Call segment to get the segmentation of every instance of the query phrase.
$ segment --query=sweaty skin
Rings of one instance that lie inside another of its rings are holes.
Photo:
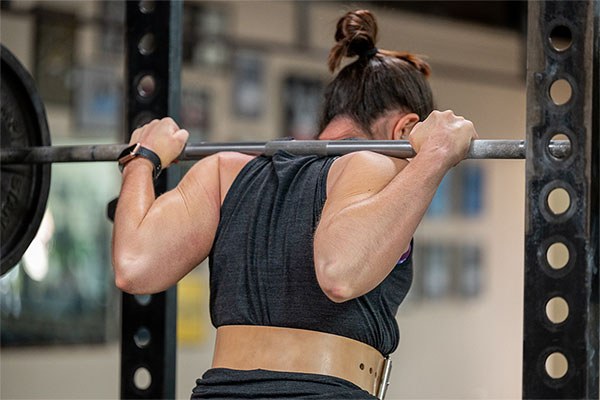
[[[363,295],[377,286],[389,273],[408,246],[412,237],[445,173],[464,158],[471,140],[477,137],[473,124],[449,111],[441,112],[434,111],[424,122],[415,124],[409,117],[411,130],[409,139],[417,154],[410,162],[369,152],[356,152],[338,158],[333,164],[328,175],[327,198],[314,238],[314,256],[317,278],[323,291],[332,301],[341,302]],[[220,153],[203,159],[194,165],[175,188],[155,199],[153,187],[151,163],[143,158],[134,159],[124,168],[121,192],[116,212],[113,236],[113,260],[116,284],[121,290],[135,294],[160,292],[175,284],[207,257],[211,249],[220,217],[220,206],[237,174],[254,157],[238,153]],[[130,143],[140,143],[159,154],[163,165],[169,165],[181,151],[188,136],[186,130],[180,130],[173,120],[166,118],[149,124],[135,131]],[[384,121],[381,125],[387,128],[393,126],[392,138],[400,138],[407,125],[400,115],[391,121]],[[347,126],[332,126],[330,132],[345,132],[335,138],[342,138],[350,132]]]

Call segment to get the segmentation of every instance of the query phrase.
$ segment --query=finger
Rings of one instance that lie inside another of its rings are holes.
[[[178,129],[173,135],[174,137],[182,143],[188,142],[187,141],[189,137],[189,133],[187,130],[183,129]]]
[[[149,129],[155,126],[160,123],[160,120],[158,119],[154,119],[152,120],[145,125],[141,127],[143,128],[141,129]]]
[[[164,127],[170,134],[174,134],[180,129],[176,122],[171,118],[170,117],[166,117],[160,120],[160,122],[162,127]]]

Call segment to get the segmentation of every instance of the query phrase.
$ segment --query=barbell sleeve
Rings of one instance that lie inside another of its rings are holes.
[[[239,152],[254,155],[271,155],[280,150],[300,155],[317,155],[324,156],[341,155],[364,150],[371,151],[398,158],[410,158],[415,156],[415,152],[408,141],[344,140],[329,141],[321,140],[274,140],[266,142],[251,142],[223,143],[203,142],[186,146],[178,159],[182,161],[199,159],[220,152]],[[52,146],[38,147],[4,148],[0,150],[0,164],[30,164],[76,162],[117,161],[119,155],[129,145],[125,144],[106,144],[101,145]],[[524,159],[526,155],[525,140],[473,140],[465,159]],[[549,147],[552,154],[558,158],[564,157],[570,153],[570,141],[551,141]]]

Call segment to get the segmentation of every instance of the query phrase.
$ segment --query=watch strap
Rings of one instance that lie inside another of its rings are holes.
[[[162,170],[162,165],[159,156],[153,151],[147,148],[143,147],[139,142],[133,145],[128,147],[120,154],[118,159],[119,165],[120,170],[122,171],[125,165],[129,162],[135,158],[139,156],[143,157],[149,160],[153,165],[153,179],[157,178]]]

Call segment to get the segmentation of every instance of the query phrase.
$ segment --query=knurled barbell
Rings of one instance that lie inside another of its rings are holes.
[[[82,162],[115,161],[127,145],[120,144],[68,146],[50,146],[50,137],[43,103],[29,74],[12,54],[2,45],[1,50],[1,145],[0,149],[1,183],[1,234],[0,239],[1,251],[0,276],[18,263],[39,228],[46,206],[50,184],[50,164],[62,162]],[[416,154],[408,141],[381,141],[359,140],[328,141],[312,140],[274,140],[265,142],[219,143],[203,143],[187,145],[179,157],[180,161],[195,160],[220,152],[230,151],[269,156],[278,151],[286,151],[293,154],[326,156],[343,155],[352,152],[366,150],[400,158],[411,158]],[[475,159],[522,159],[526,157],[526,143],[522,140],[473,140],[466,158]],[[571,149],[568,141],[552,141],[548,143],[549,153],[556,158],[567,157]]]
[[[245,142],[217,143],[205,142],[187,145],[179,157],[179,161],[192,160],[198,160],[204,157],[221,152],[230,151],[256,155],[264,155],[269,156],[278,151],[285,151],[298,155],[308,155],[329,156],[342,155],[358,151],[371,151],[398,158],[410,158],[415,156],[415,152],[408,141],[346,140],[333,141],[319,140],[274,140],[265,142]],[[118,155],[129,145],[123,144],[107,144],[103,145],[49,146],[4,148],[0,149],[0,164],[35,164],[69,162],[117,161]],[[473,140],[465,159],[524,159],[526,152],[525,140]],[[551,141],[549,145],[551,154],[558,158],[563,158],[569,153],[570,146],[568,141]]]

